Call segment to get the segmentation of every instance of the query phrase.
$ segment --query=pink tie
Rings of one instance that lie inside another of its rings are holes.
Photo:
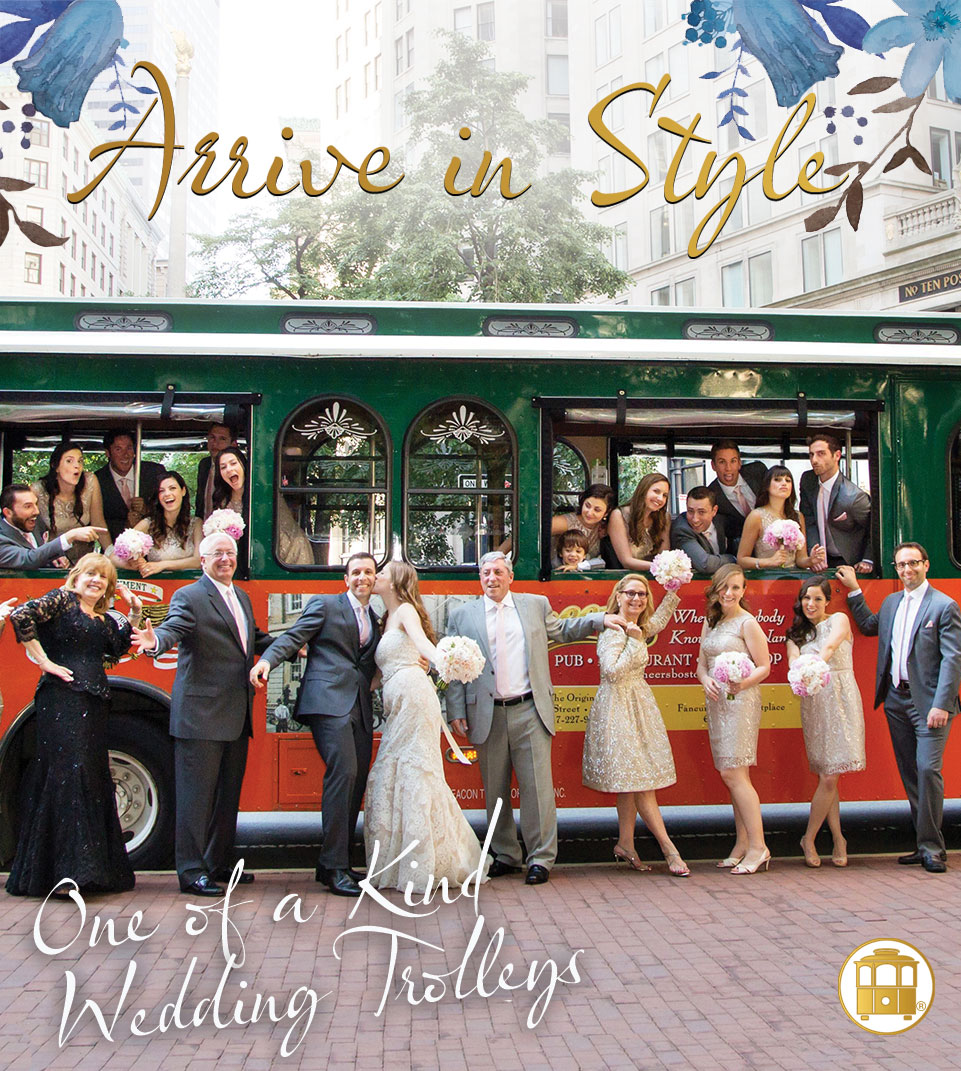
[[[750,510],[747,500],[739,486],[735,486],[734,490],[734,494],[737,501],[738,507],[742,515],[746,517]]]
[[[120,485],[121,495],[126,506],[130,506],[133,497],[130,489],[128,477],[121,477]]]
[[[239,601],[232,586],[228,590],[228,601],[237,627],[238,633],[244,653],[247,654],[247,622],[240,606]]]
[[[370,631],[368,614],[366,608],[359,607],[355,609],[358,622],[359,632],[359,642],[362,647],[368,642]]]
[[[497,604],[495,623],[495,650],[494,654],[495,670],[495,688],[498,695],[502,698],[507,698],[509,694],[509,671],[507,665],[507,646],[505,616],[505,605],[501,602]]]

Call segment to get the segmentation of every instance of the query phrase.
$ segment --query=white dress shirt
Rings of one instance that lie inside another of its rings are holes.
[[[911,645],[910,641],[920,606],[929,585],[926,580],[911,592],[906,591],[898,607],[892,629],[891,650],[891,677],[895,685],[908,682],[908,673],[907,660]]]
[[[503,694],[495,690],[495,699],[506,699],[526,694],[532,690],[525,653],[525,638],[519,615],[510,592],[502,600],[506,641],[506,652],[498,652],[496,639],[498,604],[487,595],[483,595],[488,642],[495,670],[495,681],[498,676],[496,670],[502,657],[506,658],[505,690]]]
[[[818,498],[816,505],[816,513],[819,529],[819,542],[830,555],[840,556],[833,538],[828,521],[830,498],[840,473],[839,469],[830,479],[819,483]],[[822,526],[822,508],[821,501],[823,495],[823,529]]]

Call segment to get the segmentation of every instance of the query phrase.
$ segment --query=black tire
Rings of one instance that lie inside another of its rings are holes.
[[[166,731],[148,719],[127,714],[111,718],[108,730],[108,745],[111,774],[116,785],[118,814],[128,845],[128,854],[135,869],[161,869],[169,867],[173,862],[175,806],[172,741]]]

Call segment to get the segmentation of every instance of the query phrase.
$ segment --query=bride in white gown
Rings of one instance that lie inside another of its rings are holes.
[[[478,868],[482,848],[445,781],[440,738],[445,727],[435,687],[419,662],[421,656],[436,664],[438,655],[430,620],[420,598],[415,569],[407,563],[393,561],[378,574],[372,592],[382,597],[388,611],[375,657],[383,676],[383,701],[386,720],[377,756],[371,769],[366,789],[364,827],[367,858],[370,865],[375,840],[379,845],[376,865],[368,870],[368,878],[375,887],[424,892],[445,878],[451,888],[464,882]]]

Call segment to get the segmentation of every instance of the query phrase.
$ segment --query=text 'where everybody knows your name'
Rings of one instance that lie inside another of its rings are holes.
[[[664,179],[663,200],[671,206],[692,197],[710,205],[689,236],[688,255],[694,259],[708,250],[730,217],[746,184],[760,179],[765,198],[779,202],[798,189],[809,194],[830,193],[847,180],[843,177],[826,187],[813,184],[825,163],[823,152],[814,151],[787,185],[776,185],[774,168],[808,123],[816,106],[814,93],[809,93],[793,108],[774,140],[764,164],[749,171],[743,156],[735,151],[719,162],[716,151],[707,151],[692,187],[678,191],[676,182],[692,144],[710,145],[712,140],[696,132],[702,118],[699,112],[686,126],[667,116],[658,117],[656,127],[678,139]],[[217,167],[217,145],[221,136],[213,130],[195,142],[193,158],[175,181],[178,185],[190,178],[190,191],[199,197],[211,193],[229,179],[232,194],[244,200],[263,192],[282,197],[300,190],[309,197],[323,196],[334,186],[344,169],[355,174],[360,189],[369,194],[386,194],[404,181],[404,172],[391,176],[384,175],[392,160],[387,146],[373,148],[358,165],[332,144],[326,149],[334,164],[331,176],[316,186],[311,159],[299,162],[300,178],[292,181],[287,173],[290,163],[285,157],[275,156],[262,183],[247,185],[250,168],[246,155],[250,142],[242,134],[233,141],[226,166]],[[68,202],[77,204],[94,192],[127,150],[159,150],[164,156],[150,219],[160,207],[172,175],[175,152],[186,148],[176,141],[175,104],[165,76],[155,64],[141,60],[131,72],[144,71],[156,84],[157,95],[127,138],[105,142],[90,151],[91,162],[112,152],[104,167],[80,189],[67,194]],[[630,92],[650,95],[648,114],[650,120],[671,79],[666,73],[657,84],[637,82],[621,87],[602,98],[589,111],[587,121],[594,134],[636,169],[638,181],[622,190],[593,190],[590,201],[597,207],[610,207],[631,199],[648,185],[651,175],[645,161],[604,122],[605,111]],[[531,183],[512,185],[512,161],[508,155],[495,164],[491,151],[485,150],[472,179],[461,175],[462,159],[453,154],[443,177],[443,190],[451,196],[483,196],[499,173],[498,191],[503,199],[513,202],[531,188]],[[160,141],[139,136],[146,130],[159,100],[163,129]],[[722,175],[729,175],[731,187],[712,204],[708,195]],[[470,127],[463,126],[458,136],[465,141],[472,137]],[[288,142],[294,137],[291,127],[283,127],[281,137]],[[550,181],[549,173],[538,181]]]

